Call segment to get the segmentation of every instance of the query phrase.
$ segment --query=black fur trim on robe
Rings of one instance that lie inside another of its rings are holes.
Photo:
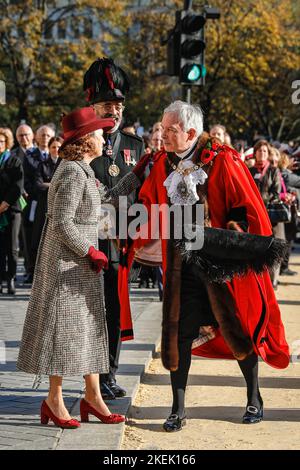
[[[189,250],[188,245],[185,240],[177,240],[176,243],[184,260],[197,268],[200,277],[205,279],[208,282],[214,282],[223,283],[231,280],[235,276],[242,276],[247,274],[251,270],[260,275],[264,271],[273,268],[277,264],[281,262],[286,252],[287,244],[284,240],[278,239],[271,236],[264,236],[217,228],[202,227],[198,226],[196,229],[200,235],[204,233],[204,243],[202,249],[198,250]]]

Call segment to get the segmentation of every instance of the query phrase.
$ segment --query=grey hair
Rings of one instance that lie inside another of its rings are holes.
[[[33,132],[32,128],[29,125],[25,124],[21,124],[17,127],[16,131],[16,135],[18,135],[19,132],[22,127],[27,128],[27,130],[31,132],[33,136]]]
[[[172,103],[165,109],[163,114],[171,113],[176,115],[179,121],[182,125],[184,131],[187,131],[192,128],[196,130],[197,137],[201,135],[203,131],[203,113],[199,105],[192,105],[182,101],[178,100]]]
[[[55,131],[52,126],[51,126],[47,124],[40,126],[36,131],[36,136],[44,129],[46,128],[50,130],[52,130],[50,131],[54,134],[52,135],[55,136]]]

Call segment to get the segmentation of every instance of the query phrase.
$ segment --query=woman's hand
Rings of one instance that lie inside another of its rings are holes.
[[[101,251],[96,249],[92,246],[90,246],[87,256],[90,260],[92,264],[92,269],[95,270],[97,274],[101,272],[102,269],[107,269],[108,267],[108,260],[105,254]]]

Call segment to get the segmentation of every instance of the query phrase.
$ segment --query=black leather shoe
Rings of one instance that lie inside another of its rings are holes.
[[[245,424],[253,424],[261,422],[263,418],[263,404],[261,404],[261,408],[259,410],[256,406],[248,405],[246,409],[246,413],[243,415],[243,419],[242,422]]]
[[[184,425],[186,425],[186,417],[181,418],[176,414],[171,414],[164,423],[163,426],[164,430],[167,432],[176,432],[181,430]]]
[[[111,389],[108,383],[106,382],[104,382],[100,384],[100,388],[102,397],[104,400],[114,400],[116,397],[114,393]]]
[[[15,295],[16,290],[15,288],[14,279],[11,279],[7,281],[8,294],[11,295]]]
[[[298,272],[291,270],[288,268],[287,269],[283,269],[280,273],[280,275],[286,275],[293,276],[297,274],[298,274]]]
[[[108,384],[110,389],[114,394],[116,398],[122,397],[126,396],[127,393],[125,389],[124,389],[120,386],[114,382],[109,382]]]

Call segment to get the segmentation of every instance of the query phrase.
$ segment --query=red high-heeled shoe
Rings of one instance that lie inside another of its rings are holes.
[[[42,402],[41,409],[41,424],[45,424],[44,425],[48,424],[50,418],[54,423],[55,425],[64,429],[72,429],[80,427],[80,423],[79,421],[75,419],[65,420],[59,418],[53,414],[53,413],[47,404],[45,400]]]
[[[123,415],[117,414],[111,414],[107,416],[101,414],[94,408],[84,399],[81,399],[80,406],[81,423],[82,422],[89,422],[89,413],[93,415],[99,419],[101,421],[106,424],[117,424],[125,421],[125,417]]]

